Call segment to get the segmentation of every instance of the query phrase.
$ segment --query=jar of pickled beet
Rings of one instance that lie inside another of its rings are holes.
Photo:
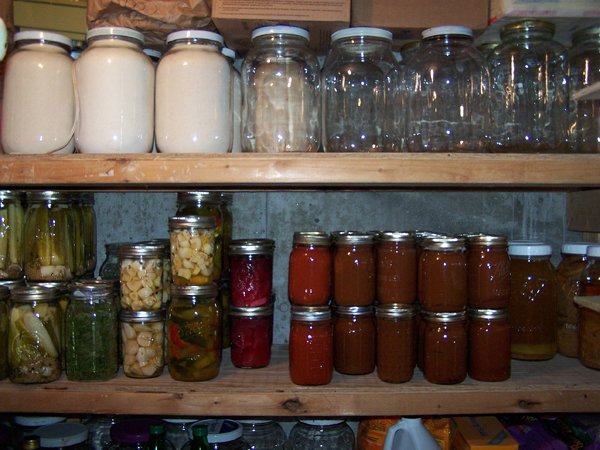
[[[267,366],[270,362],[273,331],[273,303],[268,305],[256,307],[231,307],[229,312],[231,325],[231,360],[234,366],[242,368],[258,368]]]
[[[410,304],[416,301],[417,287],[417,262],[415,238],[414,233],[385,231],[378,234],[376,250],[377,262],[376,270],[377,276],[377,295],[378,305],[391,303]]]
[[[351,231],[333,232],[334,246],[333,275],[334,280],[333,289],[333,297],[336,304],[342,306],[368,306],[374,303],[376,295],[376,268],[374,246],[374,234]]]
[[[376,356],[377,364],[377,375],[382,381],[392,383],[400,383],[409,381],[413,376],[416,360],[416,344],[417,332],[416,311],[415,306],[393,303],[389,304],[378,305],[375,309],[377,336],[376,340],[377,344]]]
[[[293,247],[289,257],[288,292],[289,301],[293,304],[307,306],[323,306],[329,303],[331,291],[332,254],[330,244],[330,234],[322,232],[295,232],[293,238]]]
[[[510,295],[510,263],[508,255],[508,240],[503,236],[476,234],[467,237],[467,242],[468,294],[468,303],[471,308],[499,309],[508,307]]]
[[[454,384],[461,383],[467,376],[467,342],[466,315],[465,311],[455,312],[435,312],[423,311],[424,326],[423,339],[423,375],[429,382],[437,384]]]
[[[293,383],[300,385],[325,385],[331,381],[333,374],[333,331],[331,319],[331,310],[329,306],[316,306],[310,307],[293,305],[291,311],[291,320],[289,340],[289,363],[290,377]]]
[[[419,300],[424,310],[431,312],[446,312],[463,311],[467,305],[467,259],[464,238],[456,237],[432,237],[423,239],[422,249],[418,268],[418,290]]]
[[[373,306],[335,306],[334,313],[333,327],[334,333],[334,369],[340,373],[352,375],[359,375],[371,373],[375,368],[376,333],[373,310]]]
[[[468,373],[471,378],[481,381],[503,381],[509,378],[511,374],[510,339],[510,326],[506,309],[470,309],[469,314],[468,337],[469,347]]]
[[[253,307],[266,305],[271,301],[272,289],[274,240],[269,239],[241,239],[232,241],[229,249],[230,253],[230,281],[231,305],[237,307]]]

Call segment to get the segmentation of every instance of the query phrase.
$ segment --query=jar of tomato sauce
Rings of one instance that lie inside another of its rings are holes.
[[[578,324],[578,331],[579,335],[578,346],[578,356],[580,361],[584,366],[595,369],[600,369],[600,347],[598,344],[598,336],[600,333],[600,303],[596,297],[582,296],[575,299],[579,309]]]
[[[584,271],[582,275],[581,291],[580,295],[587,296],[591,296],[600,295],[600,245],[591,245],[587,247],[586,255],[588,260]]]
[[[230,266],[230,294],[231,305],[235,307],[253,307],[266,305],[270,302],[272,294],[272,285],[273,263],[274,241],[270,239],[241,239],[232,241],[229,248]]]
[[[509,378],[511,374],[510,341],[510,326],[506,309],[470,309],[469,315],[468,337],[469,347],[468,373],[471,378],[482,381],[503,381]]]
[[[258,368],[267,366],[270,363],[273,332],[273,303],[268,305],[256,307],[231,307],[229,313],[231,325],[231,360],[234,366],[242,368]]]
[[[505,236],[477,234],[468,236],[466,240],[468,277],[468,303],[471,308],[496,309],[507,308],[510,295],[510,263],[508,253],[508,242]]]
[[[417,333],[416,312],[414,305],[390,304],[379,305],[375,308],[377,336],[377,349],[376,353],[377,365],[377,375],[382,381],[392,383],[400,383],[409,381],[413,376],[416,359],[416,337]]]
[[[334,280],[333,298],[336,304],[342,306],[368,306],[374,303],[376,295],[376,269],[374,247],[374,234],[351,231],[333,232],[334,246],[333,274]]]
[[[399,303],[404,304],[411,304],[416,300],[417,280],[417,261],[415,237],[413,233],[405,232],[384,231],[377,234],[376,254],[377,262],[376,268],[377,278],[377,299],[379,304]]]
[[[331,290],[332,254],[330,245],[331,239],[329,234],[324,232],[295,232],[293,238],[293,247],[289,257],[288,292],[289,299],[292,304],[308,306],[320,306],[329,304]]]
[[[431,312],[454,312],[463,311],[467,305],[467,262],[465,244],[465,239],[458,237],[430,237],[423,240],[421,256],[419,260],[418,285],[419,300],[424,310]]]
[[[371,373],[375,368],[376,336],[376,331],[372,306],[335,306],[334,313],[333,327],[334,331],[334,369],[340,373],[352,375],[359,375]]]
[[[316,306],[310,307],[293,305],[291,311],[291,320],[289,340],[289,363],[290,377],[293,383],[300,385],[322,385],[327,384],[331,381],[333,374],[333,331],[331,317],[331,310],[329,306]]]

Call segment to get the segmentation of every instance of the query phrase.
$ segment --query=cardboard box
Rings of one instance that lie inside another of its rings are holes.
[[[330,47],[330,35],[335,31],[349,26],[350,20],[350,0],[213,0],[212,9],[212,19],[217,29],[223,36],[227,46],[239,51],[246,51],[250,46],[250,38],[253,30],[261,26],[278,24],[297,26],[308,29],[311,37],[311,47],[315,50],[322,53]]]
[[[45,1],[33,0],[14,0],[13,6],[14,20],[15,26],[21,29],[33,29],[50,31],[60,33],[73,39],[84,40],[87,29],[86,20],[86,14],[87,2],[79,0],[49,0]]]
[[[518,450],[519,446],[506,429],[494,416],[473,416],[471,417],[454,417],[453,422],[456,428],[453,439],[452,450]]]

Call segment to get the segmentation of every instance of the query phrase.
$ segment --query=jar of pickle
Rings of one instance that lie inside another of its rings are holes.
[[[214,279],[215,235],[215,221],[214,217],[195,216],[178,216],[169,218],[170,246],[172,280],[174,284],[187,285],[198,285],[211,283]]]
[[[377,363],[377,375],[382,381],[390,383],[400,383],[409,381],[413,376],[416,360],[417,331],[416,310],[413,305],[393,304],[382,304],[375,308],[377,336],[376,340],[377,344],[376,359]]]
[[[508,242],[505,236],[477,234],[468,236],[466,241],[468,278],[468,303],[471,308],[499,309],[508,307],[510,295],[510,263],[508,253]]]
[[[267,366],[270,362],[272,341],[273,337],[273,303],[268,305],[256,307],[231,307],[229,314],[231,325],[231,360],[234,366],[242,368],[258,368]]]
[[[552,358],[557,352],[557,302],[560,291],[556,272],[550,260],[552,253],[552,247],[543,243],[514,241],[509,244],[509,251],[511,271],[511,295],[509,303],[509,313],[511,328],[511,357],[515,359],[532,360],[544,360]]]
[[[376,248],[377,262],[376,272],[377,276],[377,300],[379,305],[392,303],[411,304],[416,301],[417,287],[417,262],[415,238],[414,234],[410,232],[401,232],[385,231],[377,234]]]
[[[24,243],[23,247],[24,268],[26,279],[34,281],[69,281],[73,278],[75,269],[74,242],[74,220],[68,194],[54,191],[29,192],[27,198],[28,208],[25,216]]]
[[[23,258],[22,251],[24,219],[25,214],[23,205],[24,201],[24,195],[20,192],[4,190],[0,192],[0,280],[17,280],[23,278]]]
[[[471,378],[481,381],[503,381],[509,378],[511,374],[510,335],[510,326],[506,309],[470,309],[469,314],[468,336],[469,348],[468,373]]]
[[[52,289],[40,287],[22,287],[13,289],[11,296],[12,303],[10,315],[9,336],[9,376],[11,381],[17,383],[44,383],[57,380],[61,373],[61,341],[62,313],[57,301],[58,293]]]
[[[334,369],[340,373],[352,375],[359,375],[371,373],[375,369],[376,341],[376,331],[373,310],[373,306],[336,306],[334,310],[333,330],[334,334]]]
[[[294,232],[293,239],[293,246],[289,258],[288,291],[289,301],[293,304],[307,306],[323,306],[329,303],[331,291],[332,254],[330,245],[331,239],[329,234],[324,232]]]
[[[114,377],[118,368],[118,357],[117,314],[111,285],[104,283],[88,283],[83,280],[72,283],[69,287],[70,302],[66,310],[65,319],[65,373],[70,381],[104,381]]]
[[[324,449],[351,450],[355,449],[355,438],[354,433],[350,427],[344,420],[338,419],[302,419],[293,426],[288,439],[291,450],[312,450],[318,448]]]
[[[231,305],[237,307],[250,307],[263,306],[269,303],[272,297],[272,290],[274,241],[270,239],[240,239],[233,240],[229,248],[230,256],[230,281]]]
[[[216,377],[219,372],[221,360],[221,332],[222,312],[221,307],[217,300],[217,286],[212,284],[197,286],[191,286],[171,285],[171,303],[168,310],[167,320],[168,340],[168,370],[172,378],[181,381],[205,381]]]
[[[0,380],[5,379],[8,375],[9,369],[7,348],[9,349],[8,343],[9,343],[8,337],[9,331],[10,290],[4,286],[0,286],[0,348],[4,350],[0,352]]]
[[[151,378],[161,375],[164,367],[165,329],[165,310],[145,311],[138,311],[120,310],[119,318],[120,339],[123,357],[123,370],[126,376],[134,378]]]
[[[342,306],[367,306],[374,304],[376,293],[376,269],[374,245],[374,234],[351,231],[333,232],[334,247],[333,270],[333,298],[336,304]]]
[[[128,310],[156,310],[162,308],[163,290],[163,264],[164,246],[155,244],[126,244],[119,247],[120,281],[120,294],[121,308]]]

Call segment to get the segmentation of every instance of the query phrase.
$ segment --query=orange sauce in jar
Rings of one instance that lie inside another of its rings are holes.
[[[382,232],[377,235],[377,266],[376,270],[377,276],[377,299],[379,304],[387,304],[391,303],[410,304],[416,301],[417,271],[417,253],[414,235],[409,232]]]
[[[352,375],[359,375],[371,373],[375,368],[375,355],[376,333],[372,306],[352,307],[337,306],[334,311],[333,327],[334,331],[334,369],[340,373]]]
[[[471,309],[469,313],[468,338],[469,344],[468,374],[471,378],[481,381],[503,381],[509,378],[511,374],[510,339],[510,325],[508,321],[508,315],[506,309]]]
[[[376,269],[374,247],[374,234],[347,231],[334,233],[334,282],[333,297],[336,304],[343,306],[367,306],[374,304],[376,293]]]
[[[293,247],[289,257],[288,292],[289,299],[292,304],[310,306],[327,305],[330,299],[332,279],[332,254],[330,246],[330,235],[322,232],[294,232]]]
[[[415,309],[413,305],[393,304],[385,304],[376,307],[377,334],[377,375],[382,381],[392,383],[400,383],[409,381],[413,376],[416,360],[416,344],[417,326]]]
[[[491,235],[472,235],[467,238],[468,295],[468,303],[471,308],[498,309],[507,308],[510,296],[510,262],[508,254],[508,243],[506,237]]]
[[[600,303],[596,297],[577,297],[575,300],[579,307],[578,327],[579,337],[579,343],[578,354],[580,362],[585,366],[594,369],[600,369],[600,347],[598,344],[600,336]]]

